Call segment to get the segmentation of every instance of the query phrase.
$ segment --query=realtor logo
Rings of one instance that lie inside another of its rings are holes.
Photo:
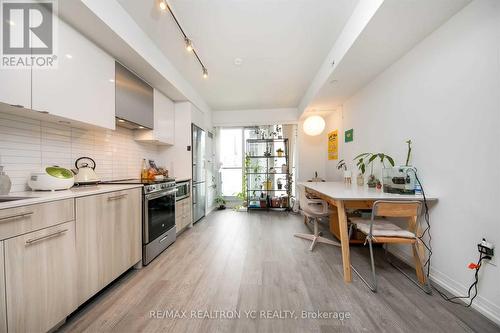
[[[55,20],[54,15],[54,1],[5,0],[1,0],[2,18],[2,58],[1,67],[54,67],[56,58],[54,50],[54,24]]]

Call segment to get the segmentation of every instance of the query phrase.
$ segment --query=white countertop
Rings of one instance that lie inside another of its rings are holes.
[[[175,180],[177,183],[180,182],[189,181],[192,179],[189,177],[183,177],[179,178],[175,178]]]
[[[26,199],[4,202],[0,202],[0,210],[10,208],[59,200],[99,194],[123,190],[142,187],[142,184],[108,184],[104,185],[96,185],[90,186],[74,187],[68,190],[54,191],[36,191],[14,192],[7,195],[2,195],[1,197],[26,197]]]
[[[369,188],[366,186],[358,186],[355,184],[346,184],[343,182],[299,182],[298,185],[302,185],[312,190],[316,191],[336,200],[423,200],[423,195],[406,195],[385,193],[380,190]],[[430,201],[437,200],[437,198],[426,193],[426,199]]]

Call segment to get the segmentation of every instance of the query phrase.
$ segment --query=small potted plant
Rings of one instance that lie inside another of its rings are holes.
[[[364,184],[364,175],[366,171],[366,166],[362,157],[357,162],[357,164],[356,164],[359,171],[357,176],[356,178],[356,182],[358,186],[363,186]]]
[[[366,166],[370,164],[371,170],[370,175],[368,179],[367,184],[370,188],[376,188],[378,180],[373,173],[373,165],[376,158],[380,158],[379,159],[385,169],[385,161],[387,160],[390,165],[394,167],[394,162],[393,158],[388,155],[384,153],[362,153],[355,157],[354,160],[357,160],[357,164],[358,168],[364,174],[366,170]]]
[[[263,192],[262,191],[260,197],[259,202],[260,208],[266,208],[267,206],[267,200]]]
[[[273,184],[272,180],[270,179],[266,179],[264,182],[264,189],[267,190],[272,190]]]
[[[351,171],[347,169],[347,166],[344,159],[343,161],[343,159],[339,161],[337,165],[337,169],[339,170],[343,169],[344,173],[344,182],[347,184],[351,184],[352,182],[352,173]]]
[[[226,200],[221,196],[219,196],[215,198],[215,202],[218,206],[217,208],[218,210],[222,210],[226,209]]]
[[[278,157],[283,157],[284,155],[284,150],[280,148],[279,147],[276,151]]]

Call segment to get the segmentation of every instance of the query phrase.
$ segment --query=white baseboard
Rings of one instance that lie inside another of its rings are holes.
[[[207,215],[211,213],[211,212],[218,206],[214,205],[210,207],[207,207],[206,212],[205,216],[206,215]]]
[[[468,287],[464,286],[451,278],[442,272],[432,267],[431,268],[430,276],[432,283],[444,289],[452,295],[467,295]],[[500,307],[490,301],[479,294],[477,295],[471,307],[473,308],[500,326]],[[410,254],[393,248],[389,250],[390,253],[413,268],[414,267],[413,258]]]

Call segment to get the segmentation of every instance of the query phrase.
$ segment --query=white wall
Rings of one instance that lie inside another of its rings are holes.
[[[213,111],[212,115],[213,117],[213,126],[244,126],[263,125],[286,124],[298,123],[297,108],[282,108],[280,109],[267,109],[245,110],[217,111]]]
[[[361,151],[384,151],[394,156],[399,163],[404,163],[405,147],[404,141],[410,138],[414,141],[412,164],[417,167],[425,188],[428,192],[439,197],[439,202],[432,210],[431,217],[434,255],[432,265],[432,278],[457,294],[466,294],[467,288],[473,280],[473,272],[466,267],[469,262],[475,262],[478,256],[476,244],[484,237],[500,246],[500,231],[499,214],[497,210],[500,166],[498,130],[500,126],[500,0],[476,0],[466,7],[350,99],[343,107],[343,128],[354,128],[354,142],[342,145],[342,158],[350,159]],[[500,324],[500,289],[498,284],[500,267],[491,265],[484,265],[480,277],[479,294],[474,306]],[[500,265],[497,257],[494,262]]]
[[[338,129],[339,141],[343,140],[343,135],[340,111],[331,111],[320,114],[325,119],[325,129],[319,136],[310,136],[304,133],[303,128],[303,123],[307,116],[300,120],[298,127],[298,147],[297,151],[298,157],[297,176],[298,181],[306,181],[312,178],[317,171],[319,177],[329,181],[337,181],[343,179],[343,173],[335,168],[341,156],[341,145],[339,145],[339,159],[337,160],[328,160],[328,133]]]

